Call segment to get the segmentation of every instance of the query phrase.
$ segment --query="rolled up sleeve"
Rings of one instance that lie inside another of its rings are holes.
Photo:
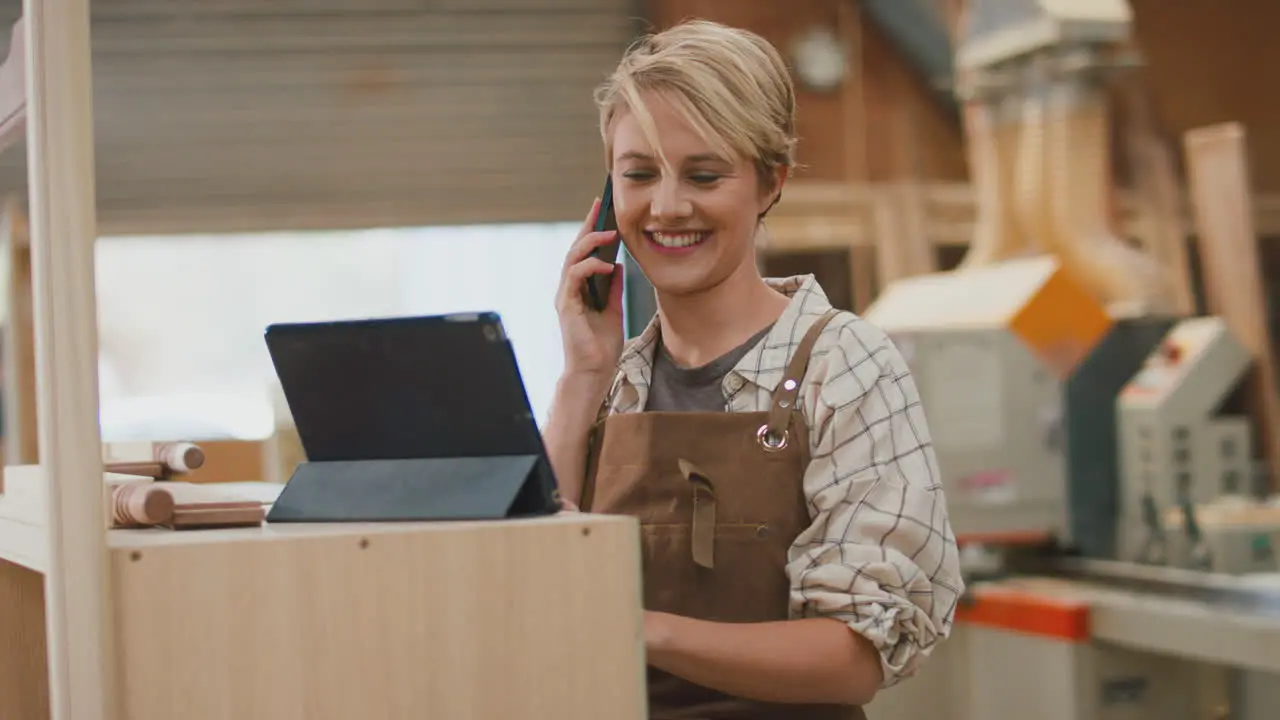
[[[840,340],[832,347],[817,378],[811,406],[812,456],[803,481],[813,522],[792,546],[787,568],[792,587],[791,606],[795,617],[823,616],[841,619],[879,650],[886,688],[914,674],[938,642],[950,634],[958,599],[963,590],[957,548],[919,395],[904,360],[887,338],[842,328]]]

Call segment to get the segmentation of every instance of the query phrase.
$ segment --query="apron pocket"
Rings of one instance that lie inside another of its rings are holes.
[[[786,551],[791,539],[779,537],[768,524],[760,522],[717,522],[714,527],[714,566],[706,567],[696,562],[691,551],[695,539],[692,524],[645,523],[641,526],[644,603],[647,609],[702,619],[727,622],[754,622],[786,619],[790,586],[785,575]]]

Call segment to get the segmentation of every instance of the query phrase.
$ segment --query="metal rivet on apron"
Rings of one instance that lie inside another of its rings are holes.
[[[784,430],[780,435],[773,433],[767,424],[761,426],[757,432],[757,439],[762,448],[771,452],[779,451],[785,448],[788,442],[788,432]]]
[[[769,535],[770,529],[767,525],[759,525],[756,529],[756,533],[757,537],[763,538]]]
[[[787,379],[783,384],[784,389],[788,391],[793,390],[797,387],[797,382],[793,379]]]
[[[785,399],[781,399],[778,403],[780,407],[785,408],[789,408],[791,405],[790,401]]]

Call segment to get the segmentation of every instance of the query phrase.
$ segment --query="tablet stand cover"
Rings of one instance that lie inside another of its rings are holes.
[[[542,483],[546,482],[545,463],[536,455],[304,462],[297,467],[286,488],[268,513],[267,522],[352,522],[496,519],[545,514],[559,510],[546,502]]]

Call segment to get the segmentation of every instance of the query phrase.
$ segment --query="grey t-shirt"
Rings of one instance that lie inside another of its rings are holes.
[[[645,410],[653,412],[664,411],[687,412],[722,412],[726,410],[726,403],[721,387],[724,376],[754,347],[773,329],[771,324],[728,353],[702,366],[694,368],[682,368],[673,361],[659,338],[655,353],[651,384]]]

